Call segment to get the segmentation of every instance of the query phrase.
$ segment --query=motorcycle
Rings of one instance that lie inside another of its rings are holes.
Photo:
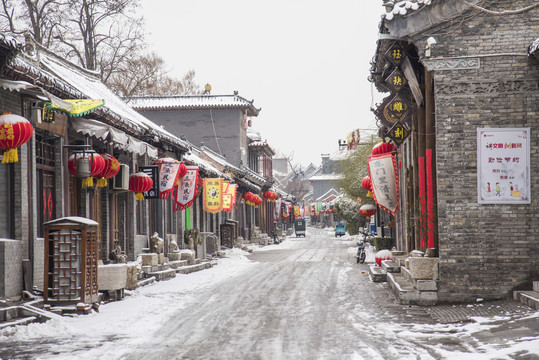
[[[368,235],[367,233],[363,233],[363,239],[358,241],[358,248],[356,256],[357,261],[358,265],[360,263],[364,263],[366,258],[367,237]]]

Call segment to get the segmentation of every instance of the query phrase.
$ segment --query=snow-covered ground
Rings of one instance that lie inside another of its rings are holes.
[[[45,323],[8,328],[0,331],[0,359],[22,358],[27,359],[119,359],[143,358],[147,355],[131,357],[131,350],[154,343],[161,351],[169,345],[170,338],[181,337],[186,341],[177,349],[186,349],[192,336],[195,343],[211,337],[225,336],[220,332],[206,335],[205,330],[223,329],[209,324],[215,321],[231,331],[247,330],[251,333],[261,326],[267,326],[268,339],[253,340],[246,334],[232,334],[233,338],[221,341],[252,351],[252,358],[275,359],[310,358],[309,354],[301,353],[301,343],[326,328],[337,331],[351,329],[349,334],[333,334],[336,349],[321,347],[318,358],[360,359],[513,359],[518,354],[539,357],[539,333],[502,343],[482,342],[476,334],[483,334],[496,329],[500,322],[513,320],[509,315],[505,318],[473,318],[474,322],[463,324],[442,324],[381,321],[372,304],[366,305],[367,293],[357,294],[349,293],[358,287],[358,271],[354,260],[357,239],[348,235],[337,239],[327,232],[309,228],[306,238],[289,237],[280,244],[253,248],[259,259],[274,259],[281,255],[293,263],[301,262],[305,267],[290,268],[290,272],[311,269],[306,267],[311,262],[313,283],[304,285],[308,290],[292,290],[287,283],[269,276],[257,278],[253,275],[267,269],[276,272],[275,268],[264,268],[265,264],[247,259],[248,253],[238,249],[229,250],[215,267],[143,287],[129,293],[124,300],[103,305],[98,313],[82,316],[56,318]],[[316,271],[317,261],[331,261],[330,273],[335,273],[336,281],[328,295],[333,298],[316,295],[324,291],[325,281]],[[313,325],[303,327],[298,338],[294,340],[297,347],[284,347],[287,332],[300,326],[302,322]],[[209,312],[210,320],[194,313],[199,306],[220,306],[226,314]],[[243,300],[236,298],[246,295],[233,292],[251,289],[244,279],[260,282],[260,290],[256,289]],[[333,305],[329,315],[317,316],[311,312],[324,310],[323,298],[331,299]],[[179,333],[185,329],[177,327],[185,320],[192,327],[201,326],[188,335]],[[316,239],[319,243],[332,244],[325,249],[309,249]],[[254,311],[251,325],[243,322],[250,321],[239,316]],[[269,318],[276,321],[274,325],[267,324],[263,311],[271,311]],[[361,279],[364,285],[380,291],[379,285]],[[287,315],[288,320],[274,319],[273,313]],[[337,316],[339,309],[335,309],[335,304],[340,304],[346,313]],[[291,265],[276,260],[279,270]],[[539,311],[527,317],[539,321]],[[372,249],[368,254],[367,261],[375,261]],[[345,258],[345,265],[338,265],[337,259]],[[219,358],[233,358],[224,351]],[[344,348],[341,356],[337,356],[340,347]],[[255,353],[261,347],[265,348],[263,352]],[[247,306],[245,310],[237,309],[243,305]],[[209,344],[208,351],[215,351]],[[293,307],[287,308],[289,302]],[[205,358],[194,356],[188,358]]]

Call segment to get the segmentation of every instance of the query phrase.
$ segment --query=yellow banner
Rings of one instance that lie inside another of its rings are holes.
[[[294,217],[296,218],[300,217],[300,207],[298,206],[294,206]]]
[[[77,117],[85,115],[103,106],[105,101],[102,99],[69,99],[67,100],[62,100],[70,105],[69,108],[64,108],[54,105],[51,103],[45,103],[45,108],[49,110],[60,112],[64,113],[71,117]]]
[[[203,202],[203,206],[204,210],[213,213],[217,213],[223,209],[223,179],[217,178],[203,178],[204,183],[203,186],[204,191]]]

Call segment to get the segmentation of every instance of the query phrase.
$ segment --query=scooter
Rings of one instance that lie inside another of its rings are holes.
[[[368,234],[367,233],[363,233],[364,236],[363,239],[358,241],[358,248],[356,257],[358,265],[360,263],[364,263],[366,258],[366,253],[367,241],[366,239]]]

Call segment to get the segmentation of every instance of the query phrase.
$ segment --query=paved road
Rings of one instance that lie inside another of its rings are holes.
[[[92,351],[103,355],[103,349],[110,349],[110,359],[367,359],[485,359],[485,355],[494,345],[500,348],[517,344],[518,339],[533,336],[539,337],[536,318],[526,324],[513,321],[500,320],[501,324],[476,329],[462,325],[435,324],[451,311],[453,307],[437,307],[437,312],[427,308],[397,304],[386,284],[372,283],[367,274],[367,265],[355,263],[353,242],[334,238],[327,230],[309,228],[307,238],[292,238],[277,247],[267,247],[248,256],[255,263],[248,269],[194,292],[190,301],[184,302],[180,299],[166,308],[158,309],[143,308],[136,316],[153,316],[152,326],[146,329],[144,317],[140,322],[140,336],[128,339],[121,333],[121,323],[111,323],[110,335],[100,335],[92,339],[82,332],[81,336],[62,339],[61,335],[46,340],[5,344],[4,350],[9,349],[7,358],[34,359],[38,353],[53,360],[61,347],[62,358],[91,358]],[[524,348],[503,359],[537,359]],[[152,296],[168,296],[174,300],[182,295],[176,293],[147,295],[138,302],[149,302]],[[161,321],[154,327],[156,315]],[[511,338],[510,345],[504,345]]]
[[[440,358],[433,353],[433,341],[423,341],[431,335],[417,339],[399,335],[399,331],[409,331],[419,324],[432,324],[432,319],[423,308],[402,306],[395,303],[393,296],[388,296],[387,285],[373,284],[368,278],[366,265],[356,265],[354,255],[349,249],[352,244],[348,241],[337,240],[325,230],[310,229],[307,238],[292,239],[286,249],[256,252],[249,258],[259,264],[251,271],[231,279],[203,296],[203,300],[196,306],[180,311],[177,315],[182,321],[164,326],[160,333],[165,335],[154,341],[161,346],[141,345],[129,358],[146,359],[159,353],[161,358],[190,359],[370,359],[402,359],[431,354],[431,358]],[[435,342],[453,349],[465,349],[452,334],[442,334]]]

